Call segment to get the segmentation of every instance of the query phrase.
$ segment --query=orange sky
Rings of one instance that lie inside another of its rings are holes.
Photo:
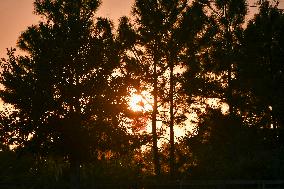
[[[40,18],[33,14],[33,0],[0,0],[0,58],[5,57],[6,55],[6,48],[14,47],[16,43],[18,37],[29,25],[36,24]],[[120,17],[125,15],[129,17],[132,4],[133,4],[134,0],[102,0],[102,4],[98,11],[98,16],[108,17],[115,21]]]
[[[40,18],[33,14],[33,0],[0,0],[0,58],[6,56],[6,48],[13,47],[15,46],[17,39],[21,32],[25,30],[29,25],[37,23]],[[134,0],[102,0],[102,5],[99,9],[98,14],[100,16],[108,17],[115,21],[120,17],[124,15],[130,15],[130,11]],[[284,8],[283,3],[284,5],[284,0],[280,0],[280,8]],[[249,0],[251,5],[258,0]]]

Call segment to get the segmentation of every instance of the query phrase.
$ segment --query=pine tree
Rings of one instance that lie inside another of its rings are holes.
[[[193,57],[191,65],[196,64],[192,67],[192,71],[187,74],[187,80],[193,80],[192,84],[187,84],[187,93],[195,94],[196,97],[208,99],[209,98],[216,98],[228,104],[228,111],[231,115],[238,112],[238,90],[237,81],[238,65],[241,59],[241,43],[243,39],[243,26],[247,10],[246,1],[231,0],[227,1],[221,1],[218,0],[214,1],[203,1],[199,3],[206,7],[204,12],[207,16],[207,21],[201,36],[204,36],[199,41],[196,48],[200,52],[194,53],[197,51],[189,52]]]
[[[246,114],[246,120],[249,124],[270,128],[271,126],[275,129],[283,127],[283,68],[283,58],[284,60],[283,52],[284,40],[283,42],[284,22],[283,12],[278,9],[277,5],[273,5],[268,2],[264,2],[260,7],[259,12],[248,24],[244,32],[243,49],[243,55],[239,71],[241,87],[240,88],[244,95],[242,107],[242,111]]]
[[[71,172],[71,188],[79,188],[80,174],[80,164],[95,156],[99,151],[112,150],[124,151],[121,146],[127,144],[129,139],[128,135],[123,127],[119,127],[121,117],[126,107],[126,101],[122,98],[126,90],[122,86],[120,77],[113,74],[120,62],[118,46],[112,32],[112,24],[108,19],[98,18],[94,24],[94,15],[100,3],[93,0],[58,0],[54,1],[42,0],[35,0],[35,13],[41,15],[44,19],[38,24],[30,27],[22,33],[18,41],[18,47],[27,53],[27,56],[14,56],[14,49],[8,51],[9,58],[0,65],[3,70],[1,77],[1,83],[4,87],[0,94],[5,103],[13,105],[14,109],[13,113],[5,117],[1,126],[7,135],[6,142],[17,145],[19,149],[25,149],[42,156],[47,156],[55,154],[65,157],[70,164]]]
[[[190,25],[195,18],[201,15],[191,13],[197,9],[196,4],[190,8],[187,1],[142,1],[136,0],[133,12],[135,17],[135,23],[137,38],[136,47],[141,48],[133,50],[142,56],[135,56],[141,64],[136,64],[141,67],[140,73],[146,73],[141,79],[152,86],[152,94],[154,101],[153,105],[152,118],[153,151],[154,167],[156,176],[160,174],[160,163],[157,142],[159,137],[157,133],[157,118],[163,118],[162,112],[168,112],[164,114],[169,117],[168,121],[162,120],[169,127],[170,133],[170,139],[169,165],[170,174],[174,179],[175,171],[175,144],[174,125],[179,124],[186,119],[186,106],[180,86],[182,73],[181,68],[187,62],[185,51],[187,44],[191,43],[194,39],[202,27],[203,22]]]

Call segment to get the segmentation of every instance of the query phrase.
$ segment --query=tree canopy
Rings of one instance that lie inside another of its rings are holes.
[[[1,60],[0,79],[0,97],[7,106],[0,110],[0,149],[1,169],[7,169],[7,175],[0,182],[16,182],[17,179],[31,187],[62,188],[126,187],[149,188],[161,181],[170,181],[174,182],[178,179],[280,179],[284,169],[283,158],[284,143],[283,110],[284,13],[277,5],[266,1],[258,1],[259,11],[251,20],[245,21],[248,14],[248,2],[244,0],[213,1],[145,0],[136,0],[133,6],[132,17],[121,17],[116,30],[112,21],[107,18],[96,17],[96,12],[101,2],[97,0],[34,0],[34,12],[43,18],[38,24],[28,27],[19,37],[16,48],[7,49],[7,57]],[[135,95],[140,97],[136,105],[144,108],[135,110],[131,109],[130,100]],[[133,185],[124,184],[123,179],[130,179]],[[17,50],[25,51],[25,54],[16,55]],[[180,128],[188,131],[184,133],[177,133]],[[1,170],[0,175],[6,174]]]

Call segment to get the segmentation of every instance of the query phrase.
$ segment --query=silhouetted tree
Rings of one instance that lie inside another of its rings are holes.
[[[10,144],[15,144],[20,148],[30,150],[36,154],[47,156],[51,154],[58,154],[68,159],[72,173],[71,188],[79,188],[80,171],[80,164],[94,156],[95,158],[99,151],[112,150],[120,152],[126,151],[130,137],[126,132],[126,128],[122,126],[120,120],[126,108],[126,101],[122,97],[125,93],[125,89],[121,87],[121,77],[113,74],[115,69],[119,66],[118,48],[112,32],[112,25],[108,19],[99,18],[94,25],[94,14],[99,5],[99,1],[58,0],[54,1],[35,0],[35,13],[43,16],[44,20],[38,24],[30,27],[22,33],[18,41],[19,48],[27,52],[28,56],[14,56],[14,50],[7,51],[9,58],[0,65],[3,70],[1,77],[1,83],[6,88],[1,93],[1,98],[7,103],[13,105],[15,109],[3,122],[4,132],[9,135],[5,140]]]
[[[175,176],[175,143],[174,124],[177,123],[176,118],[176,114],[178,110],[178,106],[176,103],[177,99],[179,98],[176,91],[178,91],[177,86],[177,75],[180,75],[180,73],[174,75],[174,69],[181,69],[181,63],[179,60],[179,56],[184,48],[183,44],[179,39],[179,35],[181,35],[181,31],[182,19],[186,10],[187,1],[180,1],[176,0],[178,1],[173,1],[169,2],[165,1],[161,4],[163,5],[164,20],[166,20],[165,25],[166,30],[163,41],[165,45],[166,50],[165,54],[166,58],[166,63],[169,68],[169,88],[167,97],[163,100],[166,102],[169,101],[169,118],[170,140],[169,159],[170,175],[173,179]]]
[[[279,127],[280,117],[276,122],[272,115],[272,102],[268,99],[277,99],[276,107],[282,103],[282,99],[278,98],[282,95],[282,62],[283,56],[281,43],[283,30],[283,17],[281,11],[275,7],[269,6],[268,1],[262,4],[260,11],[244,30],[242,25],[246,11],[245,2],[235,1],[217,1],[213,4],[209,2],[205,3],[213,12],[210,18],[216,29],[212,39],[207,41],[207,48],[198,56],[201,66],[197,72],[201,75],[200,84],[195,87],[200,87],[200,96],[205,98],[212,97],[223,99],[229,106],[229,115],[222,114],[220,110],[207,109],[204,113],[200,114],[196,134],[186,138],[185,142],[188,146],[189,166],[188,170],[193,178],[218,179],[244,178],[249,179],[261,178],[266,179],[279,178],[283,164],[280,160],[282,158],[283,148],[281,144],[283,133],[279,128],[275,135],[270,128],[272,123]],[[184,88],[187,92],[191,91],[194,95],[195,88]],[[279,116],[282,108],[274,108]],[[240,2],[239,6],[231,6],[236,4]],[[193,77],[189,72],[187,76]]]
[[[184,115],[185,103],[181,101],[184,99],[179,91],[180,85],[179,86],[182,66],[184,59],[184,42],[182,35],[192,35],[190,30],[183,31],[186,26],[190,15],[187,1],[148,1],[136,1],[134,8],[135,24],[137,24],[137,40],[136,45],[138,44],[141,49],[142,56],[138,59],[142,68],[146,66],[149,66],[141,70],[146,72],[144,82],[151,84],[153,92],[152,93],[154,101],[153,106],[152,119],[153,151],[155,170],[156,175],[160,173],[160,168],[158,155],[157,138],[158,138],[156,128],[157,116],[163,119],[163,115],[159,113],[159,109],[164,110],[169,109],[169,112],[164,115],[169,116],[169,121],[162,120],[169,126],[170,134],[170,151],[169,155],[170,169],[170,174],[174,177],[175,162],[174,137],[174,125],[183,121],[187,117]],[[137,52],[137,48],[133,50]]]
[[[244,93],[242,110],[245,114],[249,123],[253,125],[257,125],[261,127],[266,127],[270,128],[272,124],[274,129],[282,127],[283,129],[283,90],[284,92],[283,86],[284,76],[283,74],[284,66],[283,62],[284,58],[284,40],[283,36],[284,32],[284,16],[283,12],[277,8],[277,5],[273,6],[268,3],[270,2],[265,2],[260,7],[259,13],[249,22],[245,32],[243,43],[243,61],[240,67],[239,73],[240,77],[240,88]]]
[[[154,172],[156,176],[160,175],[161,170],[159,156],[159,152],[157,144],[158,140],[157,129],[157,124],[158,104],[158,100],[159,76],[164,73],[163,68],[165,66],[162,60],[163,49],[162,47],[163,29],[164,25],[163,20],[163,14],[160,8],[162,2],[158,1],[145,1],[137,0],[134,5],[133,12],[137,26],[138,40],[141,45],[143,51],[143,57],[139,60],[143,60],[142,64],[146,64],[148,67],[145,73],[147,73],[146,78],[150,84],[152,89],[153,100],[152,123],[152,130],[153,144],[152,148],[153,152],[153,158]]]
[[[227,83],[223,93],[225,100],[228,105],[229,109],[229,114],[231,115],[236,112],[237,107],[236,107],[238,99],[236,97],[237,91],[235,81],[238,76],[236,73],[240,60],[240,41],[243,35],[243,25],[247,11],[246,2],[245,0],[241,1],[232,0],[228,1],[216,1],[215,3],[217,14],[212,13],[218,27],[218,32],[215,40],[213,46],[214,49],[213,58],[215,60],[216,68],[216,73],[213,74],[219,74],[223,75],[221,80],[222,84]]]
[[[175,170],[174,129],[174,124],[179,124],[185,120],[186,106],[184,95],[181,91],[181,82],[182,68],[189,59],[194,59],[191,55],[199,51],[194,49],[197,45],[198,41],[204,36],[198,36],[203,32],[206,16],[203,12],[203,6],[196,2],[189,6],[187,1],[156,1],[150,5],[150,2],[143,1],[136,1],[134,8],[135,24],[137,24],[137,40],[136,44],[140,49],[131,49],[136,53],[136,57],[140,63],[141,71],[145,73],[144,82],[152,84],[153,96],[154,101],[152,119],[153,149],[154,159],[158,158],[158,150],[156,148],[156,127],[157,117],[163,117],[158,108],[162,110],[170,109],[165,115],[169,117],[168,121],[163,122],[169,125],[170,135],[170,146],[169,151],[170,173],[173,177]],[[156,175],[158,172],[159,166],[156,164]],[[191,66],[187,65],[189,70],[191,71]],[[155,159],[154,164],[159,163]],[[192,54],[188,55],[189,50]]]
[[[231,0],[227,1],[203,1],[197,2],[205,6],[202,13],[206,15],[206,25],[201,31],[198,36],[203,36],[195,44],[195,49],[188,52],[192,57],[189,62],[190,68],[186,77],[185,89],[188,94],[192,94],[199,102],[201,98],[215,98],[227,103],[228,105],[230,114],[237,112],[237,104],[239,99],[237,99],[237,89],[236,82],[238,65],[240,61],[241,52],[240,51],[241,41],[243,37],[243,25],[247,11],[246,5],[246,1]]]
[[[183,144],[188,145],[188,153],[190,157],[188,162],[191,166],[187,170],[191,172],[189,177],[196,179],[267,179],[276,179],[281,177],[283,170],[283,162],[279,160],[283,157],[283,146],[278,145],[273,142],[273,136],[269,129],[260,129],[246,125],[242,122],[242,118],[238,116],[226,115],[222,114],[221,110],[208,108],[204,114],[200,116],[200,121],[197,128],[197,135],[185,139]]]

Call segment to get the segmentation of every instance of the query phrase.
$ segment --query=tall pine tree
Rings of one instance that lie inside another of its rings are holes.
[[[22,33],[18,41],[18,47],[27,53],[27,56],[15,56],[13,49],[8,52],[9,58],[0,65],[3,70],[1,77],[1,84],[5,87],[1,92],[1,97],[5,102],[14,106],[14,112],[5,117],[3,123],[1,120],[1,126],[7,135],[5,142],[12,144],[16,144],[18,149],[25,149],[42,156],[47,156],[55,154],[65,157],[70,164],[71,172],[71,188],[79,188],[80,174],[80,164],[95,156],[100,151],[115,149],[121,151],[123,145],[127,143],[129,139],[125,129],[120,127],[120,117],[126,107],[126,101],[122,97],[125,93],[125,89],[122,89],[120,76],[113,74],[115,69],[119,66],[119,50],[112,32],[112,25],[108,19],[98,18],[94,24],[94,15],[100,3],[93,0],[58,0],[54,1],[42,0],[35,0],[35,13],[43,17],[43,21],[36,25],[30,27]]]

